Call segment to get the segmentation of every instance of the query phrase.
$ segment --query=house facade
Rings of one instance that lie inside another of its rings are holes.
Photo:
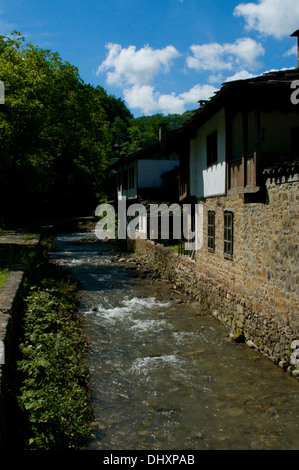
[[[253,340],[256,346],[271,357],[280,357],[282,362],[289,356],[292,341],[298,339],[299,329],[298,303],[299,299],[298,217],[299,187],[299,106],[295,106],[290,99],[292,83],[299,78],[298,68],[290,71],[269,73],[260,77],[225,84],[218,94],[198,112],[190,126],[190,158],[189,193],[203,206],[202,244],[196,255],[196,265],[200,267],[198,279],[212,294],[215,315],[221,318],[223,322],[230,325],[232,335]],[[284,338],[278,345],[277,337]]]

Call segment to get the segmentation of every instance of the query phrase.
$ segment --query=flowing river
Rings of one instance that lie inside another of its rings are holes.
[[[299,383],[256,351],[243,344],[228,342],[227,333],[216,320],[202,314],[200,305],[187,296],[179,294],[172,285],[137,274],[130,264],[119,258],[117,249],[109,248],[97,241],[92,233],[82,233],[62,234],[57,237],[57,251],[51,256],[69,271],[82,285],[79,314],[82,318],[84,331],[91,344],[89,357],[91,392],[91,400],[94,411],[93,438],[87,448],[91,450],[254,450],[299,450]]]

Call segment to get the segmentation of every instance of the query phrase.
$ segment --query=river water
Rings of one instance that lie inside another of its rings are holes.
[[[79,314],[82,318],[84,331],[91,344],[89,357],[92,406],[94,410],[93,437],[87,448],[91,450],[209,450],[299,450],[299,385],[297,381],[258,353],[245,345],[229,342],[226,332],[216,320],[203,314],[200,305],[188,297],[177,292],[173,285],[141,276],[121,258],[117,250],[100,244],[92,233],[73,233],[57,235],[57,251],[51,255],[57,262],[69,270],[72,276],[79,280],[82,286]]]

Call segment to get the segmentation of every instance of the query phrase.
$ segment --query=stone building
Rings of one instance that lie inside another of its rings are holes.
[[[190,136],[190,154],[185,164],[190,172],[182,172],[189,177],[181,186],[185,187],[189,196],[202,205],[203,218],[199,235],[202,239],[201,249],[197,251],[195,268],[198,285],[204,286],[210,300],[214,315],[230,326],[232,335],[250,341],[263,352],[286,365],[290,357],[292,341],[299,339],[298,285],[299,277],[298,248],[298,213],[299,191],[298,181],[299,159],[299,106],[291,101],[292,85],[299,77],[298,69],[265,74],[255,78],[226,83],[218,93],[196,113],[183,131]],[[181,202],[185,200],[181,191]]]
[[[125,159],[122,163],[123,175],[132,167],[135,175],[142,158],[152,162],[166,152],[168,164],[179,165],[179,181],[177,203],[182,206],[187,203],[192,206],[192,226],[195,230],[195,252],[192,257],[171,256],[165,248],[147,240],[136,239],[133,244],[137,251],[146,255],[144,259],[154,265],[158,265],[179,285],[209,305],[210,313],[219,319],[227,327],[231,337],[255,347],[276,362],[299,375],[296,362],[292,361],[292,346],[299,341],[299,313],[298,309],[299,291],[298,237],[299,221],[298,209],[299,195],[299,100],[294,99],[299,93],[299,68],[284,71],[272,72],[253,78],[225,83],[219,91],[208,101],[202,103],[191,119],[176,131],[166,136],[155,145]],[[152,193],[148,192],[147,205],[159,198],[157,188],[152,187]],[[165,191],[163,200],[173,202],[175,193]],[[137,194],[133,186],[127,195],[136,198]],[[148,168],[145,180],[151,181],[151,172]],[[170,171],[167,176],[175,177]]]

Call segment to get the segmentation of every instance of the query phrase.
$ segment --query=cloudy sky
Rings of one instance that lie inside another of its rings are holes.
[[[0,22],[1,34],[8,34],[13,30],[20,31],[28,41],[59,53],[63,59],[78,67],[81,78],[87,83],[103,86],[107,92],[123,99],[135,117],[159,113],[182,113],[188,109],[196,109],[198,100],[207,99],[226,81],[254,76],[273,69],[291,68],[297,66],[296,51],[297,38],[290,38],[290,34],[299,28],[299,0],[256,0],[252,1],[210,0],[89,0],[83,2],[78,0],[0,0]]]

